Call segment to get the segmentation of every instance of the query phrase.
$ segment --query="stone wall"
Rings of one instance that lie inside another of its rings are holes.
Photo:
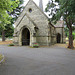
[[[61,43],[65,43],[65,34],[63,26],[62,28],[58,27],[56,29],[56,36],[59,32],[61,35]]]
[[[49,45],[57,43],[56,42],[56,34],[59,33],[62,35],[62,28],[56,28],[55,30],[55,27],[51,25],[49,25],[48,18],[41,10],[32,0],[29,0],[29,1],[25,7],[23,11],[15,23],[16,27],[14,33],[14,43],[16,43],[18,45],[22,45],[22,31],[24,28],[28,28],[28,29],[30,32],[30,46],[32,46],[34,42],[38,42],[40,46],[41,45]],[[36,32],[35,27],[39,28],[38,29]],[[35,37],[34,35],[35,33]],[[62,40],[61,41],[62,43]]]

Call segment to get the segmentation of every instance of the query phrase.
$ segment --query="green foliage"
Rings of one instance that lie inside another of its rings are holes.
[[[0,62],[3,58],[3,57],[1,53],[0,56]]]
[[[50,1],[47,5],[46,12],[47,12],[51,9],[52,9],[54,10],[51,10],[50,14],[51,15],[52,15],[52,18],[50,20],[55,22],[59,20],[61,20],[59,19],[63,16],[64,21],[68,20],[66,21],[70,24],[69,22],[71,21],[72,24],[71,25],[75,23],[75,0],[55,0],[55,1],[59,3],[58,4],[57,6],[55,2],[54,2],[54,0],[50,0],[53,1],[53,2],[50,3]],[[58,6],[59,8],[59,9],[55,7]],[[53,14],[51,14],[51,12],[53,13]],[[55,13],[54,13],[53,12],[57,12]]]
[[[33,43],[33,47],[36,48],[40,47],[39,46],[39,44],[37,43]]]
[[[68,48],[73,48],[73,37],[72,32],[73,34],[72,29],[73,29],[72,26],[75,26],[75,0],[56,0],[54,1],[58,2],[59,10],[58,8],[55,12],[57,13],[53,14],[55,13],[52,14],[50,13],[52,16],[53,17],[49,20],[52,21],[55,23],[59,20],[60,20],[61,17],[63,17],[63,19],[66,23],[67,26],[69,30],[69,44]],[[47,7],[46,10],[48,9],[49,10],[51,8]],[[49,5],[53,4],[52,5],[56,3],[53,3],[53,2]],[[55,6],[52,6],[52,9],[54,7],[55,9]],[[52,1],[54,0],[50,0]]]
[[[71,25],[75,22],[75,13],[74,9],[75,9],[75,4],[74,5],[75,1],[75,0],[59,0],[60,11],[59,9],[56,13],[56,16],[55,17],[59,18],[55,20],[57,20],[61,18],[59,17],[63,16],[63,18],[66,22],[66,19],[69,25],[71,20],[72,24]],[[73,7],[74,7],[74,8],[73,8]]]
[[[73,41],[75,38],[75,32],[72,33],[73,37]]]
[[[23,6],[20,5],[23,4],[23,0],[18,0],[21,2],[17,5],[19,6],[15,8],[17,9],[15,9],[11,12],[9,12],[7,13],[11,16],[12,15],[13,16],[10,22],[12,23],[10,24],[8,24],[6,30],[7,34],[6,32],[6,37],[8,37],[9,35],[9,37],[13,35],[14,30],[13,25],[16,20],[22,11],[23,10]]]
[[[45,9],[46,12],[49,12],[49,16],[54,16],[54,15],[58,8],[55,8],[58,6],[55,2],[54,0],[50,0],[48,3],[46,8]],[[51,19],[50,18],[50,20],[51,20]]]
[[[66,27],[64,28],[66,37],[70,38],[69,37],[69,29]],[[75,27],[73,25],[73,29],[72,27],[73,31],[72,33],[73,37],[73,41],[75,38]]]
[[[69,31],[67,32],[65,32],[66,37],[70,38],[69,37]],[[75,38],[75,32],[72,33],[73,37],[73,41]]]
[[[75,13],[75,0],[55,0],[57,3],[58,1],[60,6],[61,4],[61,8],[65,8],[66,6],[66,10],[71,14],[70,12]]]
[[[11,12],[9,12],[7,13],[11,16],[12,15],[13,16],[12,21],[12,25],[14,23],[22,11],[24,7],[20,5],[23,4],[24,1],[22,0],[18,0],[21,2],[17,5],[19,6],[15,8],[17,9],[15,9]]]
[[[0,28],[5,29],[5,26],[8,24],[10,24],[10,20],[13,19],[11,17],[7,12],[7,11],[12,12],[14,8],[15,10],[19,3],[19,0],[12,1],[10,0],[0,0]]]
[[[0,8],[1,6],[0,11],[0,37],[1,35],[2,30],[5,30],[5,36],[8,37],[12,37],[13,35],[14,29],[13,25],[18,16],[16,16],[14,15],[19,15],[20,13],[21,8],[23,7],[19,7],[21,3],[22,5],[23,1],[24,0],[0,0],[0,5],[1,3]],[[13,15],[14,17],[10,17]],[[18,12],[19,12],[19,13],[15,13]]]
[[[7,45],[9,46],[16,46],[13,44],[14,43]]]
[[[13,25],[9,24],[4,28],[6,28],[5,33],[5,37],[12,37],[14,32],[14,28]]]

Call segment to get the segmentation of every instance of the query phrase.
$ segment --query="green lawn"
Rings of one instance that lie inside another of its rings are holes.
[[[0,62],[3,58],[1,54],[0,53]]]

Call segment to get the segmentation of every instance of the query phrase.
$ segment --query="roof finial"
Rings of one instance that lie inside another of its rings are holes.
[[[43,1],[41,0],[39,0],[39,6],[43,12]]]

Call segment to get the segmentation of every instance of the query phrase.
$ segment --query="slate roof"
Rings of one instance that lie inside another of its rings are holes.
[[[62,20],[58,21],[57,22],[54,26],[57,27],[64,27],[64,21]]]

